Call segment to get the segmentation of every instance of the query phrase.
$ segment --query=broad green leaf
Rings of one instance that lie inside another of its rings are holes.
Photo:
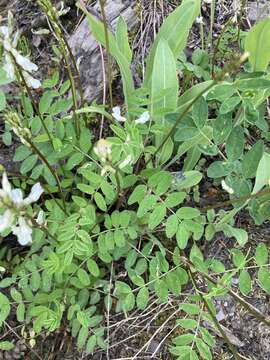
[[[192,319],[179,319],[181,320],[176,320],[177,324],[181,326],[186,329],[195,329],[197,326],[198,325],[196,320]]]
[[[164,202],[167,207],[172,208],[182,203],[186,197],[186,193],[184,192],[175,192],[168,195]]]
[[[5,95],[3,91],[0,91],[0,111],[4,110],[6,106],[6,99]]]
[[[190,188],[196,185],[200,182],[202,178],[202,174],[198,171],[193,170],[191,171],[186,171],[179,176],[179,178],[175,177],[175,186],[179,191],[182,190],[189,188]]]
[[[194,122],[199,129],[202,129],[204,126],[208,118],[208,106],[206,101],[202,95],[196,102],[193,106],[192,113],[192,117]]]
[[[150,113],[154,120],[164,123],[164,116],[159,115],[167,112],[171,112],[175,111],[177,103],[178,93],[178,80],[176,70],[176,62],[173,54],[169,46],[167,41],[162,38],[160,38],[156,51],[153,65],[153,69],[151,81],[151,106]],[[160,92],[164,92],[162,98],[157,101],[156,98]]]
[[[167,209],[165,204],[158,204],[154,209],[149,218],[149,222],[148,225],[150,229],[151,230],[152,230],[161,223],[164,218],[166,214],[166,211]]]
[[[254,194],[260,191],[264,186],[269,184],[270,176],[270,154],[264,152],[262,157],[260,161],[257,169],[255,183],[252,193]]]
[[[137,202],[141,202],[145,196],[147,191],[147,187],[144,185],[138,185],[133,191],[128,200],[128,205],[131,205]]]
[[[212,357],[211,352],[207,344],[201,339],[197,337],[195,340],[197,348],[199,352],[203,359],[208,360],[212,360]]]
[[[269,41],[270,35],[270,18],[268,17],[253,26],[251,30],[248,33],[245,40],[245,49],[249,54],[249,61],[252,67],[252,71],[266,71],[268,64],[270,60],[270,45]]]
[[[179,308],[188,314],[191,315],[199,314],[200,312],[200,307],[198,305],[192,304],[185,303],[181,304]]]
[[[212,178],[216,178],[223,177],[228,175],[233,171],[233,167],[232,164],[220,161],[215,161],[208,167],[207,172],[208,177]]]
[[[180,335],[174,338],[173,338],[172,342],[176,345],[180,346],[184,345],[188,345],[192,343],[194,339],[195,335],[193,334],[182,334],[184,335]]]
[[[197,217],[200,216],[200,211],[198,209],[190,207],[183,207],[178,210],[177,209],[176,215],[181,219],[192,219]]]
[[[264,147],[264,143],[262,140],[258,140],[253,147],[243,156],[242,167],[243,175],[247,178],[251,178],[255,177],[258,166],[263,154]]]
[[[264,243],[260,243],[256,248],[255,259],[257,265],[260,266],[267,264],[268,260],[268,252],[267,247]]]
[[[66,166],[67,170],[71,170],[76,166],[80,164],[84,158],[84,155],[82,153],[78,152],[75,153],[69,158],[67,163]]]
[[[240,103],[241,99],[239,96],[234,96],[230,98],[225,100],[221,105],[220,110],[219,108],[219,112],[222,116],[223,115],[234,110],[239,103]]]
[[[183,224],[180,224],[176,233],[176,237],[177,243],[180,249],[185,249],[187,245],[189,237],[190,237],[190,233]]]
[[[166,142],[163,146],[161,150],[157,155],[158,163],[159,165],[163,165],[165,163],[171,158],[174,148],[174,143],[170,136]],[[157,138],[159,138],[158,136]]]
[[[85,270],[80,268],[77,272],[78,277],[81,283],[85,286],[89,286],[90,284],[90,278],[88,274]]]
[[[91,335],[93,336],[90,336],[87,342],[86,347],[86,353],[88,354],[92,354],[94,351],[95,347],[97,343],[97,340],[96,335]]]
[[[116,33],[115,35],[118,47],[120,51],[125,57],[129,64],[131,62],[132,58],[132,51],[131,51],[128,39],[128,32],[127,25],[123,17],[121,16],[120,16],[117,23]]]
[[[136,302],[138,309],[143,310],[145,309],[148,303],[149,299],[149,291],[147,287],[142,287],[139,291],[137,295]]]
[[[94,259],[88,259],[87,262],[87,267],[90,273],[95,277],[99,277],[100,271],[98,266]]]
[[[232,131],[225,145],[226,154],[227,154],[229,161],[234,161],[240,158],[243,152],[245,140],[243,128],[240,126],[236,126]]]
[[[233,228],[231,227],[230,231],[233,237],[235,237],[237,241],[240,246],[244,246],[247,243],[248,239],[248,232],[247,234],[246,230],[238,228]]]
[[[156,280],[154,285],[155,289],[155,292],[158,297],[161,301],[166,302],[168,299],[168,288],[166,283],[163,279],[160,279]]]
[[[259,284],[263,290],[269,294],[270,294],[270,273],[268,269],[264,267],[261,267],[258,272],[258,276]]]
[[[5,321],[9,314],[11,309],[10,304],[8,299],[4,294],[0,293],[0,327],[1,327],[4,321]]]
[[[140,202],[139,207],[137,212],[137,216],[139,217],[143,217],[147,212],[153,208],[156,203],[157,199],[158,198],[154,195],[148,195]]]
[[[166,231],[166,235],[168,238],[172,238],[176,233],[178,228],[179,221],[177,216],[178,215],[174,214],[170,216],[169,216],[166,222],[166,226],[165,231]]]
[[[31,155],[23,161],[21,165],[20,170],[23,175],[27,173],[31,170],[32,170],[35,165],[36,164],[38,160],[38,156],[36,155]]]
[[[155,39],[154,43],[151,48],[150,53],[147,59],[147,62],[145,78],[145,84],[148,85],[152,75],[154,60],[158,45],[161,38],[167,41],[176,60],[179,55],[186,45],[188,34],[193,22],[199,14],[200,8],[200,0],[185,0],[182,4],[173,11],[165,20],[160,29],[158,34]]]
[[[243,270],[240,272],[239,281],[239,288],[242,294],[246,296],[247,295],[250,293],[251,289],[251,278],[248,272],[249,271]]]
[[[3,351],[9,351],[13,349],[14,348],[14,344],[12,342],[8,341],[0,341],[0,350]]]
[[[105,212],[107,211],[107,207],[104,197],[99,193],[97,191],[94,195],[94,199],[99,209]]]

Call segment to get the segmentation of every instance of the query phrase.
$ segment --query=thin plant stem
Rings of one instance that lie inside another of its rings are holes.
[[[101,12],[102,20],[104,25],[105,43],[106,50],[107,54],[107,63],[108,79],[108,83],[110,102],[110,107],[112,110],[113,105],[112,88],[112,70],[111,63],[110,48],[108,31],[108,27],[106,18],[105,7],[105,1],[107,0],[99,0]]]
[[[270,193],[270,189],[268,189],[266,190],[260,191],[254,194],[252,194],[240,197],[235,199],[231,199],[223,202],[219,202],[213,205],[206,206],[200,209],[201,212],[206,212],[206,211],[214,209],[219,208],[241,202],[247,200],[249,200],[260,197],[260,196],[269,195]]]
[[[210,316],[211,316],[212,320],[216,327],[217,328],[224,339],[233,355],[236,360],[240,360],[240,358],[236,351],[236,350],[232,344],[224,331],[217,320],[211,308],[205,298],[202,294],[197,285],[196,279],[191,270],[189,272],[190,277],[192,281],[197,294],[201,297],[200,298],[204,304],[207,309]]]
[[[32,141],[28,138],[26,140],[32,149],[38,156],[42,162],[44,162],[53,176],[56,181],[57,185],[60,195],[62,197],[63,205],[66,213],[66,206],[60,181],[57,174],[56,173],[46,158],[40,151]]]
[[[266,316],[265,316],[252,305],[247,302],[236,293],[227,286],[223,284],[221,284],[209,275],[205,273],[203,273],[196,269],[193,264],[188,261],[187,258],[183,258],[183,260],[188,266],[188,267],[192,266],[196,271],[198,273],[204,278],[212,283],[217,286],[221,286],[228,291],[231,296],[237,301],[250,313],[261,322],[270,327],[270,320],[268,320]]]
[[[218,82],[215,80],[213,80],[211,84],[199,93],[189,104],[185,109],[179,116],[175,121],[174,125],[172,127],[161,143],[157,148],[152,156],[146,161],[145,166],[146,167],[148,163],[152,160],[163,147],[169,138],[173,133],[179,124],[181,120],[185,117],[190,110],[198,99],[204,94],[212,88]]]
[[[30,100],[33,106],[36,113],[39,117],[41,121],[43,127],[52,145],[53,145],[53,141],[50,133],[39,110],[39,108],[27,83],[24,76],[22,71],[19,65],[18,65],[14,56],[12,53],[9,53],[12,58],[14,64],[18,72],[22,82],[26,90]]]

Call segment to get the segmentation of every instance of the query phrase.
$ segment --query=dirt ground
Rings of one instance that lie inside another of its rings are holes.
[[[51,336],[42,336],[36,340],[36,346],[32,349],[21,337],[21,327],[14,321],[10,321],[10,327],[4,334],[0,334],[0,338],[13,339],[16,344],[15,349],[9,352],[0,352],[0,360],[41,360],[71,360],[88,359],[94,360],[155,359],[166,360],[173,359],[168,349],[171,338],[178,334],[179,330],[175,326],[175,319],[180,315],[177,311],[177,304],[184,298],[171,297],[167,304],[158,304],[154,299],[145,311],[141,312],[135,311],[126,318],[121,315],[111,314],[109,319],[110,329],[110,339],[107,351],[98,351],[92,356],[77,352],[69,331],[65,327]],[[258,360],[270,360],[270,329],[261,324],[248,313],[229,295],[216,301],[220,324],[226,329],[227,335],[236,346],[243,359]],[[38,28],[46,26],[46,21],[33,1],[25,1],[16,0],[12,2],[0,0],[0,14],[5,15],[8,3],[14,11],[18,24],[24,35],[35,62],[40,65],[40,76],[46,76],[50,70],[51,65],[56,66],[57,64],[47,60],[52,57],[52,51],[48,44],[48,38],[33,34],[31,28]],[[141,26],[148,30],[135,37],[133,44],[136,54],[135,61],[139,61],[141,52],[146,51],[153,38],[153,26],[157,29],[163,17],[173,9],[178,2],[171,0],[157,1],[156,15],[153,21],[154,1],[148,0],[141,0],[139,5],[143,8],[145,22]],[[249,247],[254,248],[260,241],[270,245],[270,224],[258,227],[243,215],[241,219],[249,233]],[[223,261],[229,258],[228,247],[233,246],[232,240],[220,235],[211,242],[211,246],[205,247],[205,255],[209,257],[214,256]],[[214,30],[214,39],[218,34],[221,27],[234,13],[235,0],[217,0],[217,6]],[[255,285],[252,293],[246,300],[264,314],[270,317],[270,298],[261,292],[259,287]],[[81,19],[75,7],[75,0],[65,1],[65,6],[70,6],[71,10],[62,20],[67,36],[71,35]],[[267,1],[261,1],[262,10],[258,11],[257,1],[251,1],[246,8],[243,18],[243,26],[248,27],[255,21],[256,17],[268,12]],[[14,147],[10,148],[5,147],[0,140],[0,162],[11,171],[16,171],[11,160]],[[228,349],[221,338],[217,337],[214,359],[219,360],[231,359]],[[190,51],[198,46],[198,29],[195,25],[189,44]],[[203,4],[203,15],[206,25],[209,24],[210,10],[209,5]],[[50,37],[49,42],[53,45],[54,39]],[[0,118],[0,133],[3,125]],[[13,92],[13,87],[8,90]],[[187,287],[186,293],[190,293]]]

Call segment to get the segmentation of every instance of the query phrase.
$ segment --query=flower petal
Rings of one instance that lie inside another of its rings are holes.
[[[37,89],[41,87],[41,82],[39,80],[34,78],[26,72],[24,71],[23,70],[23,74],[26,82],[28,86],[34,89]]]
[[[21,190],[19,189],[15,189],[11,190],[11,192],[10,197],[13,202],[16,206],[19,206],[23,204],[23,194]]]
[[[122,116],[121,115],[121,110],[119,106],[117,106],[112,109],[113,110],[112,115],[118,122],[125,122],[126,120],[126,118]]]
[[[150,115],[148,111],[144,111],[146,112],[142,113],[140,117],[136,120],[135,121],[136,124],[143,124],[149,121],[150,117]]]
[[[40,225],[44,224],[44,214],[43,210],[40,210],[37,217],[36,221],[38,225]]]
[[[11,185],[8,180],[7,175],[5,171],[2,176],[2,189],[5,193],[6,195],[10,196],[11,190]]]
[[[13,226],[12,229],[13,234],[17,236],[18,242],[23,246],[27,245],[32,243],[32,228],[28,225],[23,217],[19,217],[18,223],[19,221],[19,226]]]
[[[0,215],[0,232],[2,232],[11,227],[14,219],[14,215],[10,210],[6,210],[3,215]]]
[[[29,72],[36,71],[38,70],[38,66],[30,61],[29,59],[23,56],[16,51],[18,50],[12,49],[12,52],[15,57],[16,54],[16,60],[17,64],[21,66],[24,70]]]
[[[32,188],[31,191],[29,195],[23,202],[25,205],[28,205],[35,202],[39,199],[41,195],[44,191],[40,183],[36,183]]]

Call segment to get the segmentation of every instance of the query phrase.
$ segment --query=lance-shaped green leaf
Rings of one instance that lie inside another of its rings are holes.
[[[167,41],[161,38],[158,44],[155,55],[153,67],[153,71],[151,83],[151,113],[152,117],[156,120],[160,120],[164,123],[164,115],[169,112],[173,112],[176,108],[177,104],[178,88],[178,82],[176,70],[176,62],[173,54],[169,46]],[[162,93],[161,97],[158,95]]]
[[[148,84],[150,80],[153,68],[154,60],[158,44],[161,38],[167,41],[171,49],[175,59],[179,56],[180,52],[185,48],[189,31],[191,27],[193,22],[199,14],[200,8],[200,0],[186,0],[170,14],[164,22],[155,40],[148,57],[147,62],[145,78],[145,84]]]
[[[268,65],[270,60],[270,40],[269,42],[270,34],[270,17],[268,17],[258,23],[248,32],[245,43],[245,51],[249,52],[249,61],[252,67],[252,71],[266,71]]]

